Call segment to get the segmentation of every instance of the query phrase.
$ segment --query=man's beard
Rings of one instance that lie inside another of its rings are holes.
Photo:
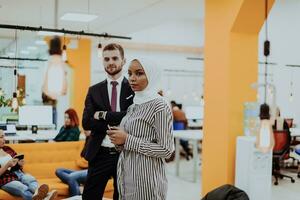
[[[119,68],[115,70],[116,71],[111,72],[105,68],[105,71],[111,76],[113,76],[119,73],[120,71],[121,73],[122,67]]]

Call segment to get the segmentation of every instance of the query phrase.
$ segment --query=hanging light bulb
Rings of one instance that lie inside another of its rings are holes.
[[[291,75],[290,88],[290,92],[289,101],[292,102],[293,100],[293,72],[291,69]]]
[[[67,62],[67,51],[66,53],[67,47],[65,43],[65,36],[64,34],[63,43],[62,58],[63,61],[66,62]]]
[[[17,95],[18,97],[17,93],[18,89],[17,91],[17,80],[18,82],[17,77],[17,59],[15,59],[14,73],[14,89],[13,96],[11,104],[11,106],[13,110],[13,111],[17,111],[19,105],[18,102]],[[18,48],[17,41],[17,29],[15,32],[15,58],[17,57]]]
[[[62,59],[65,63],[67,60],[67,51],[66,53],[67,48],[65,44],[63,45],[62,58]]]
[[[97,49],[98,53],[98,57],[101,58],[102,58],[102,45],[100,42],[98,45],[98,51]]]
[[[48,62],[48,66],[43,86],[43,91],[45,94],[53,99],[57,99],[59,97],[57,96],[65,95],[67,91],[67,84],[66,69],[66,65],[62,58],[61,53],[62,55],[61,47],[61,43],[59,38],[58,37],[54,37],[50,42],[50,51],[49,49],[50,57]]]
[[[201,106],[204,106],[204,96],[202,94],[201,97],[200,102]]]
[[[18,108],[19,104],[18,103],[17,94],[15,91],[13,94],[12,104],[11,105],[13,110],[16,111]]]
[[[289,100],[291,103],[293,100],[293,93],[290,93]]]
[[[265,80],[264,87],[264,104],[261,104],[260,109],[260,126],[258,134],[256,137],[256,146],[262,153],[266,153],[272,151],[273,146],[272,141],[273,134],[272,129],[271,130],[269,119],[270,121],[270,108],[268,104],[265,102],[267,102],[268,78],[267,80],[268,70],[268,57],[270,54],[270,42],[268,39],[268,22],[267,18],[268,14],[268,0],[265,0],[265,24],[266,32],[265,30],[266,35],[266,39],[264,43],[265,68],[265,72],[264,76]]]

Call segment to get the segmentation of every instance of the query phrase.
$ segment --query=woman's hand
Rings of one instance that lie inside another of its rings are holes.
[[[128,135],[129,134],[125,132],[125,131],[118,127],[109,127],[112,129],[108,130],[107,129],[107,134],[109,137],[112,143],[116,145],[123,145],[125,142]]]
[[[12,159],[8,161],[6,165],[7,168],[15,166],[18,162],[18,159]]]

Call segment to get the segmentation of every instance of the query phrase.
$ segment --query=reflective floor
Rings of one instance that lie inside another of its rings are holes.
[[[199,200],[200,198],[201,189],[200,170],[200,165],[198,170],[199,174],[196,183],[192,182],[192,176],[193,170],[192,165],[193,167],[192,161],[187,161],[182,159],[180,163],[180,177],[175,177],[175,163],[169,163],[167,167],[167,174],[169,183],[168,194],[167,200]],[[272,196],[271,200],[300,200],[300,178],[297,178],[297,175],[298,174],[284,171],[284,173],[293,177],[296,181],[295,183],[291,183],[288,179],[279,180],[279,185],[276,186],[272,185]]]

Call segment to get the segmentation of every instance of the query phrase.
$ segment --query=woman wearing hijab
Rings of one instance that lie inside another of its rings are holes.
[[[118,163],[118,185],[120,200],[139,200],[143,199],[152,200],[165,200],[167,192],[167,181],[165,171],[165,159],[171,157],[174,147],[172,132],[172,113],[168,103],[161,97],[158,94],[157,84],[159,75],[159,71],[152,62],[142,59],[134,59],[131,63],[128,70],[129,82],[132,89],[135,93],[134,104],[130,106],[126,115],[123,119],[119,127],[111,127],[107,132],[111,140],[118,148],[122,150]]]

